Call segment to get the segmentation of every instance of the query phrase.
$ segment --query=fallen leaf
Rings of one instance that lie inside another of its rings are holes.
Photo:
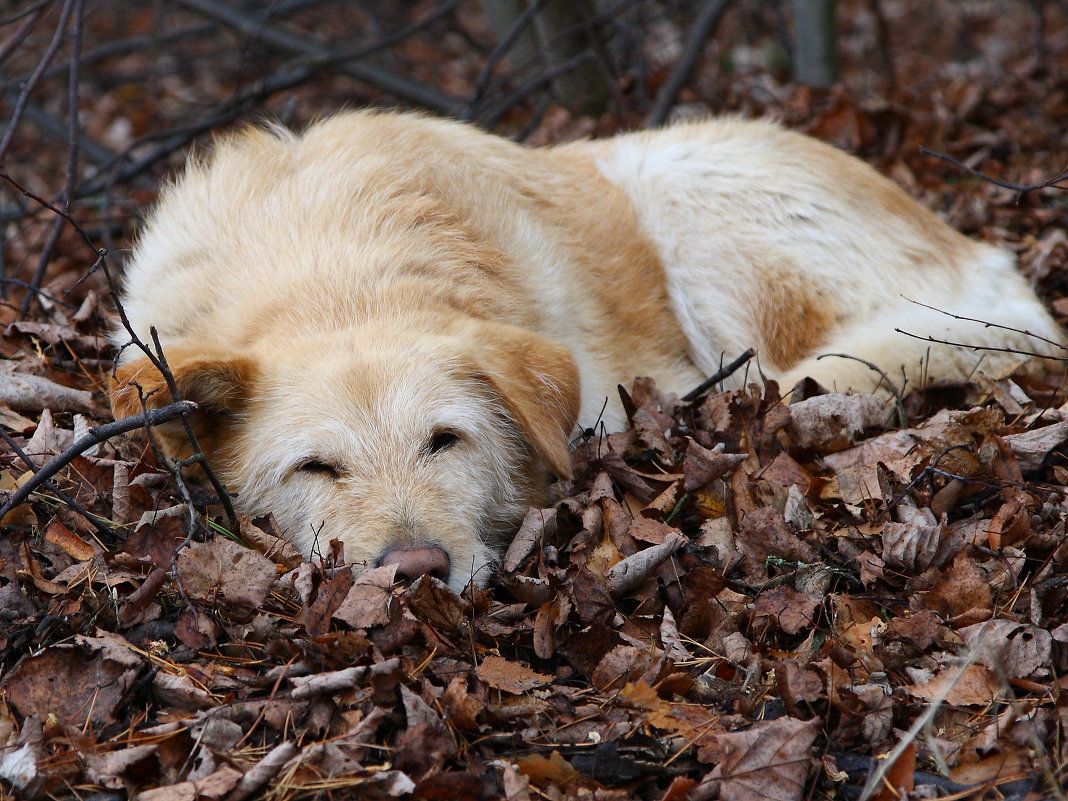
[[[701,747],[698,752],[698,760],[718,763],[709,777],[720,780],[721,798],[725,801],[799,801],[803,798],[809,776],[812,745],[819,730],[819,718],[805,722],[787,717],[773,721],[755,724],[747,730],[712,735],[710,743]]]
[[[262,555],[223,537],[218,537],[210,542],[192,543],[179,554],[177,562],[178,576],[186,593],[193,599],[214,603],[221,600],[248,610],[260,608],[275,580],[276,572],[274,563]]]
[[[842,450],[852,445],[861,433],[884,422],[884,401],[877,396],[865,394],[848,395],[840,393],[829,393],[804,400],[790,405],[791,421],[786,430],[798,447],[833,451]]]
[[[521,694],[528,691],[548,684],[553,680],[552,676],[539,673],[521,664],[507,660],[495,655],[489,655],[484,658],[475,671],[479,678],[493,688],[516,694]]]
[[[944,697],[946,702],[955,706],[985,706],[1002,695],[1002,687],[995,674],[984,666],[974,664],[967,667],[962,673],[959,668],[952,666],[941,670],[932,678],[922,683],[905,688],[910,695],[931,700]]]
[[[333,613],[333,618],[346,623],[356,629],[365,629],[388,623],[390,618],[389,610],[396,570],[396,564],[364,571],[358,575],[344,599]]]

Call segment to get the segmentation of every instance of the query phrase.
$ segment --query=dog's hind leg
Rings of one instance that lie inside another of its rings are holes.
[[[1035,355],[1064,359],[1068,354],[1062,345],[1062,335],[1042,307],[1032,298],[1008,299],[996,308],[989,308],[989,323],[962,319],[936,308],[930,308],[901,298],[890,303],[873,317],[852,322],[848,327],[837,332],[814,353],[776,377],[784,392],[809,375],[828,389],[842,391],[886,391],[887,379],[899,390],[907,391],[922,386],[930,377],[967,379],[979,372],[999,377]],[[864,363],[875,364],[883,374]]]

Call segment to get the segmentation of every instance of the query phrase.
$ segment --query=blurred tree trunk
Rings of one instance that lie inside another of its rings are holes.
[[[552,83],[553,93],[562,105],[580,114],[598,114],[607,107],[608,88],[597,64],[596,51],[605,52],[600,32],[593,25],[597,12],[594,0],[543,0],[531,21],[517,38],[506,56],[515,69],[533,61],[542,73],[551,71],[590,50],[593,57],[561,73]],[[499,41],[514,35],[514,28],[522,22],[522,15],[535,0],[480,0],[480,4]]]
[[[799,82],[816,87],[828,87],[839,81],[836,37],[835,14],[836,0],[791,0],[794,29],[794,78]]]

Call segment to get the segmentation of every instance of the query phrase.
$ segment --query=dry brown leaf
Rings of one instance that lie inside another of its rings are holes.
[[[74,412],[97,415],[101,413],[90,392],[63,386],[43,377],[0,368],[0,402],[19,412],[37,412],[47,409],[57,412]]]
[[[885,402],[877,396],[865,394],[848,395],[841,393],[830,393],[803,400],[790,406],[791,420],[787,430],[794,442],[801,448],[815,448],[825,451],[843,450],[851,445],[862,432],[883,423]]]
[[[919,684],[909,686],[905,689],[910,695],[931,700],[944,696],[947,703],[956,706],[986,706],[1002,694],[1002,687],[995,674],[990,670],[980,665],[969,665],[962,674],[960,669],[952,666],[941,670],[932,678]]]
[[[246,609],[256,609],[262,605],[275,579],[277,569],[272,561],[256,552],[225,538],[218,537],[209,542],[191,544],[179,554],[177,562],[178,575],[187,594],[194,599],[214,603],[221,600]]]
[[[144,771],[143,763],[150,760],[155,763],[157,759],[157,745],[141,745],[105,752],[91,752],[86,755],[87,775],[95,783],[111,789],[122,789],[135,783],[134,779],[125,775],[129,771]]]
[[[510,661],[495,655],[489,655],[484,658],[475,671],[479,678],[493,688],[516,694],[521,694],[533,689],[547,685],[553,681],[553,676],[539,673],[524,665]]]
[[[708,777],[720,780],[721,798],[725,801],[799,801],[803,797],[810,772],[811,748],[820,727],[819,718],[805,722],[787,717],[766,723],[757,723],[747,730],[713,735],[710,743],[698,749],[698,757],[701,761],[718,763]]]
[[[295,568],[303,561],[303,557],[299,550],[288,540],[275,533],[277,528],[272,518],[268,518],[262,525],[258,525],[247,516],[240,513],[238,518],[240,538],[254,550],[262,554],[273,562],[291,570]]]
[[[638,587],[653,576],[658,568],[674,554],[686,542],[686,538],[675,530],[666,534],[664,539],[659,545],[655,545],[638,552],[616,563],[607,571],[606,579],[610,593],[614,596],[618,596]]]
[[[516,570],[534,554],[536,549],[545,538],[552,536],[556,528],[556,509],[531,508],[527,513],[519,529],[509,546],[502,564],[503,571],[512,572]]]
[[[333,613],[333,618],[346,623],[354,628],[364,629],[387,624],[390,618],[390,603],[392,599],[392,590],[395,579],[396,565],[389,565],[364,571],[358,576],[342,602]]]
[[[534,753],[518,757],[515,761],[518,771],[532,781],[538,783],[549,783],[557,785],[564,785],[577,775],[577,771],[554,749],[547,757]]]
[[[822,603],[822,599],[798,592],[793,588],[783,584],[758,594],[754,606],[754,615],[770,617],[775,620],[779,628],[785,633],[793,635],[813,625],[815,609]]]
[[[938,567],[954,556],[964,545],[963,540],[946,527],[937,523],[929,525],[888,522],[882,528],[881,536],[883,544],[882,559],[886,566],[902,572],[906,575],[917,575],[932,567]]]
[[[1050,675],[1053,639],[1048,631],[1029,625],[1003,619],[996,619],[959,629],[958,634],[975,652],[976,663],[990,668],[1014,679],[1043,679]]]
[[[93,558],[98,550],[65,527],[58,521],[54,521],[45,529],[45,540],[61,548],[73,558],[78,561],[87,561]]]
[[[74,644],[55,645],[28,657],[4,677],[2,684],[8,701],[24,716],[37,714],[42,720],[53,714],[60,721],[83,727],[87,721],[96,728],[114,722],[113,714],[137,678],[144,664],[142,659],[120,643],[125,642],[115,635],[93,638],[77,635]]]
[[[466,600],[461,598],[447,585],[435,577],[424,575],[414,582],[404,596],[409,608],[415,616],[435,629],[445,632],[452,632],[465,625],[470,618],[471,606]]]
[[[947,618],[952,619],[975,610],[983,611],[992,609],[993,597],[990,585],[985,575],[966,552],[963,551],[956,556],[948,569],[944,571],[934,588],[922,594],[924,601],[929,608],[940,613]]]
[[[1039,469],[1050,451],[1064,443],[1068,438],[1068,420],[1021,433],[1007,435],[1003,438],[1016,457],[1019,467],[1023,471],[1035,470]]]
[[[776,692],[796,715],[800,715],[801,703],[811,704],[817,701],[824,692],[824,684],[818,673],[794,661],[775,663],[775,684]]]
[[[712,481],[728,474],[748,458],[748,454],[732,454],[717,452],[703,447],[691,439],[687,443],[687,448],[683,463],[683,471],[685,476],[684,485],[685,492],[692,492],[706,485]]]
[[[240,772],[226,765],[200,779],[138,792],[137,798],[141,801],[208,801],[224,798],[236,787],[242,776]]]

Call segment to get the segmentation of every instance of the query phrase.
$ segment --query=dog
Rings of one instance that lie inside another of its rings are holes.
[[[326,118],[299,135],[277,127],[253,127],[219,141],[210,157],[193,159],[152,211],[128,262],[121,302],[135,333],[146,343],[155,327],[181,394],[200,405],[191,422],[213,467],[249,515],[273,513],[288,536],[308,555],[335,537],[356,566],[396,565],[399,580],[431,574],[460,591],[472,580],[485,585],[497,555],[530,507],[541,502],[551,476],[570,478],[569,435],[601,420],[612,430],[625,424],[616,386],[642,374],[664,389],[685,393],[749,346],[756,348],[762,373],[785,388],[808,376],[830,389],[869,391],[885,379],[860,361],[818,356],[845,353],[871,363],[902,384],[1007,370],[1020,358],[996,348],[1041,354],[1059,353],[1063,335],[1003,250],[965,238],[857,158],[770,122],[723,118],[549,148],[527,148],[466,125],[412,113],[357,111]],[[163,379],[142,355],[127,346],[113,376],[111,401],[117,418],[170,402]],[[155,429],[168,455],[181,460],[192,452],[182,427],[170,423]],[[120,347],[130,338],[120,329],[113,340]]]

